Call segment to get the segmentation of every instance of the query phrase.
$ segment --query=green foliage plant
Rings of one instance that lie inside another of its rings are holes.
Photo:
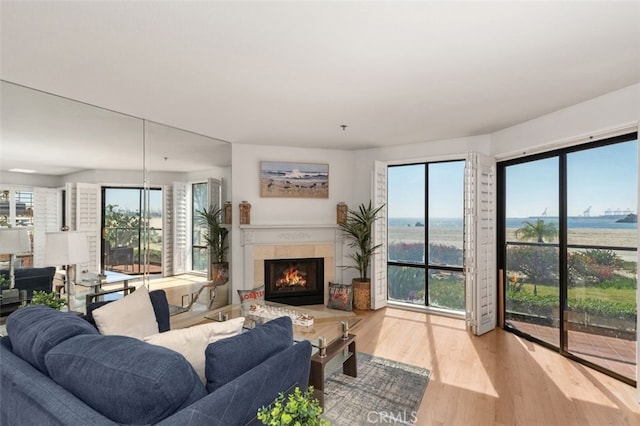
[[[227,239],[229,231],[227,228],[222,225],[222,209],[215,205],[210,207],[208,211],[206,208],[197,211],[200,226],[206,227],[204,238],[209,248],[213,261],[218,262],[223,262],[228,248]]]
[[[31,304],[44,305],[50,307],[54,309],[59,310],[66,305],[66,301],[60,297],[57,293],[53,292],[39,291],[34,291],[31,300]]]
[[[282,426],[286,425],[297,426],[328,426],[331,422],[321,418],[322,410],[317,399],[313,397],[313,388],[311,385],[304,394],[299,387],[295,388],[293,393],[285,396],[282,392],[270,406],[260,408],[257,415],[257,419],[261,421],[264,425],[273,426]]]
[[[138,238],[142,223],[140,219],[140,215],[136,212],[127,212],[120,210],[116,204],[110,204],[106,206],[104,217],[105,240],[109,241],[111,247],[127,247],[137,245]]]
[[[559,235],[554,223],[545,223],[543,219],[539,219],[534,223],[525,220],[522,227],[516,230],[515,235],[518,240],[534,241],[540,243],[544,243],[545,239],[549,242],[554,240]]]
[[[10,287],[10,282],[3,276],[5,275],[0,275],[0,289],[2,290],[9,289]]]
[[[379,217],[378,215],[384,205],[373,208],[371,200],[367,206],[363,203],[358,206],[358,210],[348,210],[347,219],[344,223],[338,224],[341,230],[348,243],[354,250],[349,256],[353,261],[355,265],[345,267],[355,269],[359,272],[359,281],[368,281],[368,271],[372,256],[381,245],[373,245],[372,240],[372,228],[374,223]]]

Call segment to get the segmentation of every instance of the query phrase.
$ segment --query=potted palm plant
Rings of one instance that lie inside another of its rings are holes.
[[[370,309],[370,279],[368,276],[369,266],[373,255],[380,245],[373,245],[372,232],[373,223],[378,219],[378,215],[384,205],[374,208],[370,200],[367,206],[363,203],[359,205],[357,210],[348,210],[346,221],[339,224],[341,230],[350,247],[353,249],[349,256],[353,261],[353,265],[344,267],[358,270],[359,276],[352,280],[354,297],[353,302],[355,309]]]
[[[209,249],[210,260],[209,275],[209,280],[213,281],[214,285],[224,285],[228,280],[229,265],[225,258],[229,247],[227,239],[229,231],[222,223],[222,209],[214,205],[207,210],[206,208],[196,213],[199,215],[200,224],[206,228],[204,238]]]

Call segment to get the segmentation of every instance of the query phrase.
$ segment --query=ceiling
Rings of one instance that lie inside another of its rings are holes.
[[[1,1],[1,79],[233,143],[341,149],[357,149],[423,142],[490,133],[562,108],[640,82],[640,2],[591,1],[587,2],[455,2],[346,1],[284,2],[209,1],[197,2],[159,1],[45,2]],[[3,136],[4,149],[13,142]]]

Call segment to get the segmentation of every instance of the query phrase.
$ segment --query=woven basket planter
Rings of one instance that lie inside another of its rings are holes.
[[[354,279],[352,280],[353,290],[353,308],[359,310],[370,310],[371,308],[370,299],[371,301],[371,285],[370,280],[365,281],[361,281]]]

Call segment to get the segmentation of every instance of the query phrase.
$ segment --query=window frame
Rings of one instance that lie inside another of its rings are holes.
[[[467,158],[446,158],[448,159],[430,160],[390,164],[386,165],[388,169],[419,165],[424,165],[424,255],[424,259],[423,263],[415,262],[401,261],[389,259],[388,250],[387,246],[387,275],[390,267],[404,267],[418,269],[424,271],[424,282],[423,282],[425,294],[424,305],[420,305],[390,298],[390,287],[388,284],[387,293],[387,299],[389,303],[399,305],[406,307],[422,309],[459,317],[464,317],[467,309],[465,305],[461,311],[449,308],[445,308],[430,304],[429,299],[429,271],[456,272],[462,274],[463,280],[463,288],[466,287],[464,247],[464,231],[465,223],[464,206],[465,192],[464,187],[465,173],[464,166],[460,177],[463,185],[460,195],[462,202],[462,208],[460,213],[460,217],[462,221],[462,249],[463,253],[461,266],[456,266],[436,264],[431,263],[429,259],[429,186],[430,180],[429,165],[435,164],[452,163],[461,163],[466,166]],[[390,190],[388,182],[387,183],[387,205]],[[387,245],[389,240],[389,228],[387,223]],[[463,304],[465,299],[463,295]]]

